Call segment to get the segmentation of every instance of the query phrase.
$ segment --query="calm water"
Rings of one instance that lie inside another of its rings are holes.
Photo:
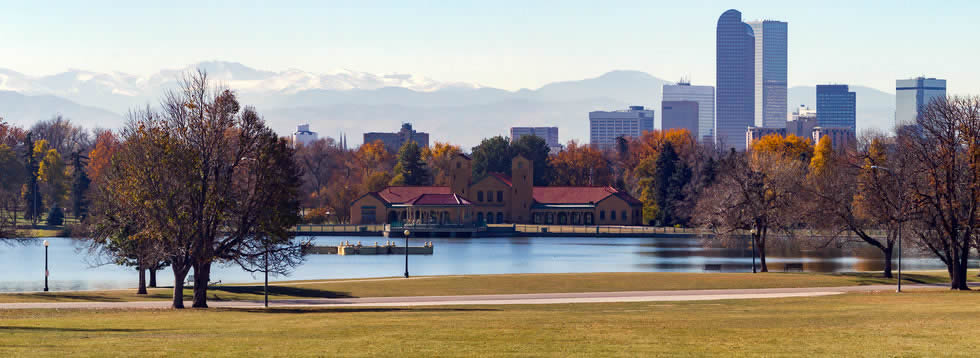
[[[409,258],[411,275],[596,272],[703,272],[706,265],[719,265],[724,272],[743,272],[751,270],[751,252],[749,248],[727,248],[706,246],[701,240],[693,238],[549,238],[534,238],[424,239],[435,242],[435,254],[426,256],[414,255]],[[136,285],[136,272],[129,268],[112,265],[95,265],[98,260],[87,255],[83,244],[71,239],[52,238],[49,250],[50,290],[77,290],[130,288]],[[876,249],[861,245],[848,249],[827,248],[814,250],[795,247],[770,247],[767,259],[771,271],[781,271],[785,263],[802,263],[805,271],[822,272],[865,271],[881,270],[883,265],[880,253]],[[402,276],[404,269],[404,256],[359,256],[309,255],[305,263],[288,276],[275,278],[282,280],[383,277]],[[26,245],[0,245],[0,292],[38,291],[43,288],[44,250],[40,240]],[[226,282],[261,282],[261,274],[253,276],[235,266],[214,265],[211,280]],[[904,262],[905,270],[946,268],[938,260],[907,252]],[[384,238],[366,237],[318,237],[315,242],[320,245],[335,245],[345,240],[370,244]],[[158,274],[158,285],[173,285],[172,272],[165,270]],[[413,241],[412,246],[421,245],[422,239]]]

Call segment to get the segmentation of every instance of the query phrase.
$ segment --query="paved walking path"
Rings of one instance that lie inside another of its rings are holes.
[[[893,291],[896,287],[892,285],[868,285],[862,286],[796,288],[690,290],[559,293],[480,295],[340,298],[270,300],[270,306],[279,307],[356,307],[401,306],[482,305],[545,304],[678,301],[689,301],[802,297],[824,296],[854,292]],[[164,309],[170,307],[171,301],[142,301],[140,302],[60,302],[38,303],[0,303],[0,309]],[[209,301],[209,307],[254,308],[263,306],[262,301]],[[931,285],[906,285],[910,289],[915,288],[938,287]],[[186,306],[190,307],[191,301],[185,301]]]

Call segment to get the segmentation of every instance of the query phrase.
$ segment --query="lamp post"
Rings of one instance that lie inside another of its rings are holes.
[[[751,233],[750,237],[752,253],[752,271],[753,273],[757,273],[756,266],[756,256],[755,235],[757,231],[757,230],[753,228],[750,232]]]
[[[896,292],[901,293],[902,273],[902,222],[900,222],[897,230],[898,252],[898,275],[897,288]],[[885,167],[877,166],[870,166],[871,169],[883,170],[893,177],[897,178],[891,170]],[[901,201],[903,197],[900,192],[899,197],[899,208],[900,210],[904,207]]]
[[[404,276],[405,278],[409,278],[408,264],[408,259],[409,241],[410,231],[406,229],[403,233],[405,237],[405,269]]]
[[[45,270],[44,283],[44,287],[43,292],[49,292],[48,281],[49,272],[48,267],[48,253],[49,241],[44,239],[43,244],[43,245],[45,249]]]

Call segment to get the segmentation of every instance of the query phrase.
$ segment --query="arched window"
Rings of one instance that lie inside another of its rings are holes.
[[[493,217],[494,219],[493,213],[491,212],[487,212],[486,215],[486,220],[488,224],[493,224],[494,222]]]
[[[482,223],[484,220],[484,216],[482,212],[478,212],[477,215],[477,221],[478,223]]]
[[[504,223],[504,216],[502,212],[498,212],[496,215],[496,221],[499,225],[499,223]]]

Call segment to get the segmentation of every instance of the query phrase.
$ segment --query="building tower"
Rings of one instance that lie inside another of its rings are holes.
[[[851,131],[856,131],[856,93],[849,91],[848,85],[816,85],[817,112],[817,125],[821,127],[829,127],[850,128]]]
[[[531,222],[531,217],[530,210],[533,203],[533,162],[519,154],[512,159],[512,175],[511,180],[512,184],[511,217],[512,222]]]
[[[946,80],[933,78],[918,77],[916,78],[896,81],[896,107],[895,120],[897,126],[903,126],[915,124],[921,111],[937,98],[946,98]]]
[[[452,158],[451,169],[449,175],[449,184],[452,192],[468,199],[469,195],[468,191],[472,176],[472,165],[470,157],[461,153],[456,155]]]
[[[755,64],[754,107],[755,127],[785,128],[788,105],[787,101],[788,57],[788,26],[786,22],[766,20],[747,23],[752,27],[755,38],[754,57]]]
[[[741,21],[741,13],[736,10],[728,10],[719,17],[716,32],[716,84],[717,88],[716,125],[716,142],[724,145],[724,148],[734,148],[738,150],[745,150],[744,138],[747,128],[754,124],[755,92],[755,38],[751,26]]]

